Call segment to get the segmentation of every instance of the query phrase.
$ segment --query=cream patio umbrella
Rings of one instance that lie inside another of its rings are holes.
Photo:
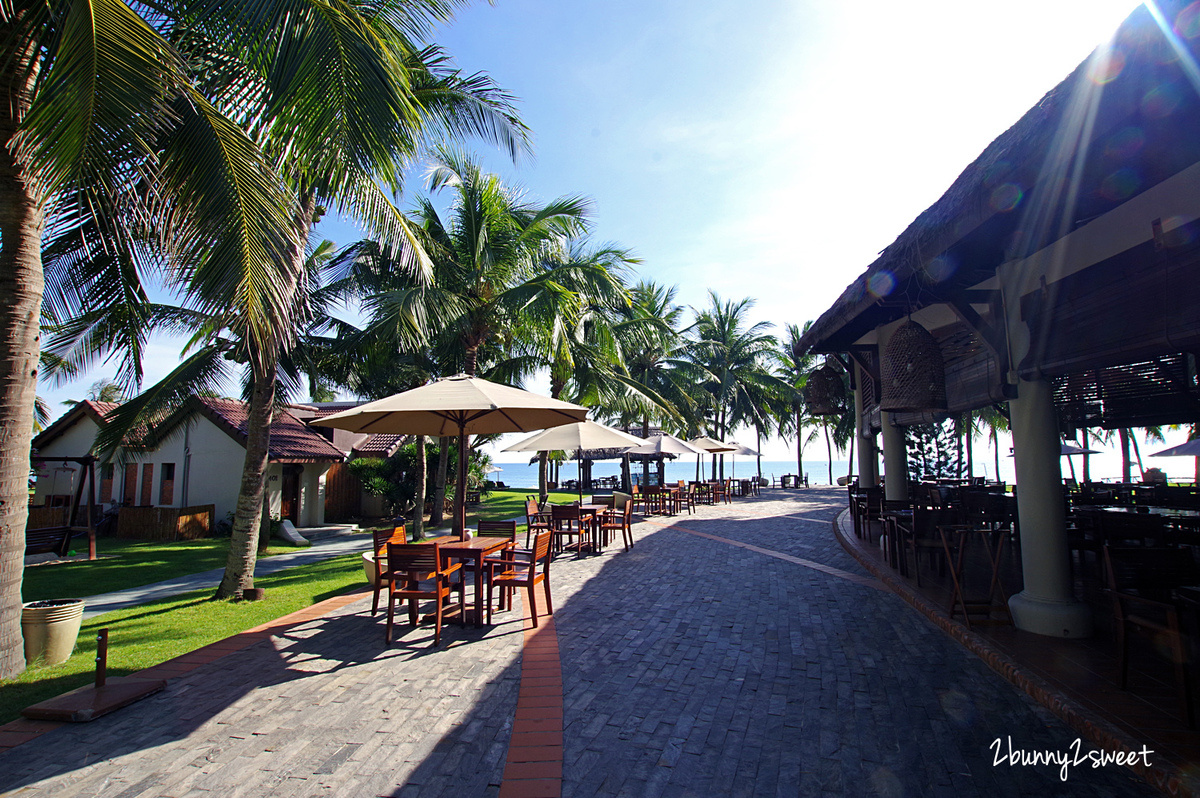
[[[644,444],[645,440],[592,421],[584,421],[579,423],[568,424],[545,430],[506,448],[501,451],[566,451],[575,450],[579,461],[582,462],[582,451],[586,449],[610,449],[627,450]],[[582,501],[582,472],[578,481],[579,495]]]
[[[731,457],[732,467],[731,475],[736,478],[736,456],[741,455],[755,457],[759,456],[759,452],[745,445],[730,441],[729,445],[735,448],[730,453]]]
[[[708,453],[714,455],[713,466],[713,473],[715,479],[716,467],[715,455],[732,452],[736,447],[736,445],[732,445],[707,436],[701,436],[689,441],[690,444],[703,450],[703,453]],[[701,462],[698,456],[697,465],[697,479],[700,479]]]
[[[441,436],[458,436],[458,488],[455,495],[453,531],[465,540],[465,490],[468,435],[532,431],[586,420],[587,408],[466,375],[459,375],[440,379],[426,385],[312,421],[313,425],[328,426],[357,432]]]

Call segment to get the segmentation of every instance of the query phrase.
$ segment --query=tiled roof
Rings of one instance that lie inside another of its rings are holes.
[[[269,444],[269,461],[276,462],[343,461],[344,453],[285,409],[278,409],[272,422]],[[204,415],[237,440],[241,445],[245,446],[248,415],[248,407],[245,403],[234,400],[204,397],[192,397],[189,401]]]
[[[410,436],[387,434],[377,434],[369,436],[363,441],[354,445],[353,450],[354,454],[361,457],[377,457],[386,458],[392,456],[399,447]]]
[[[84,400],[72,406],[69,410],[47,427],[33,439],[32,448],[37,449],[46,445],[61,435],[75,423],[85,417],[91,417],[98,426],[103,424],[106,415],[119,406],[119,403]]]

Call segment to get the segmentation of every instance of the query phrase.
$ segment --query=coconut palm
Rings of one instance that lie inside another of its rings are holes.
[[[32,430],[43,287],[52,307],[59,297],[55,284],[69,284],[96,303],[110,301],[129,280],[111,278],[163,265],[163,252],[198,271],[239,272],[259,276],[241,284],[242,295],[267,308],[280,298],[278,289],[268,278],[289,242],[287,201],[262,150],[213,106],[191,78],[183,56],[156,27],[123,2],[90,0],[0,2],[0,46],[5,66],[0,81],[0,160],[0,359],[11,376],[0,389],[0,423],[8,430]],[[0,454],[0,679],[23,669],[19,627],[21,562],[27,502],[28,440],[22,432]],[[154,18],[160,23],[187,3],[161,3]],[[143,298],[133,293],[127,312],[135,318]],[[245,30],[229,30],[233,38],[244,36]]]
[[[775,395],[782,396],[790,393],[791,387],[770,372],[770,364],[778,341],[768,333],[772,326],[764,321],[749,326],[747,317],[755,302],[748,298],[739,301],[723,300],[713,291],[709,290],[710,306],[697,314],[692,340],[688,348],[688,358],[703,376],[698,383],[710,398],[716,438],[725,440],[739,425],[765,421],[768,398]]]
[[[813,323],[810,319],[801,328],[794,324],[786,325],[783,339],[776,355],[778,376],[791,386],[790,403],[792,413],[787,416],[780,416],[779,430],[781,435],[792,433],[796,434],[797,475],[804,475],[803,452],[805,444],[812,441],[817,435],[818,418],[809,414],[802,393],[809,375],[815,367],[815,357],[799,343]]]
[[[426,29],[428,20],[449,10],[442,3],[370,2],[340,4],[334,12],[315,0],[304,0],[288,13],[258,18],[259,8],[248,3],[192,19],[170,31],[193,61],[208,66],[203,85],[276,161],[290,196],[290,242],[273,275],[281,299],[270,309],[223,291],[220,272],[198,270],[190,272],[186,298],[197,306],[221,309],[199,323],[212,344],[214,331],[223,331],[249,372],[247,447],[229,557],[218,596],[235,596],[252,586],[264,489],[263,479],[279,366],[310,319],[308,253],[303,246],[327,201],[360,221],[395,251],[406,253],[405,267],[419,273],[428,268],[400,212],[391,203],[380,184],[399,192],[404,169],[428,136],[447,133],[488,135],[511,150],[519,149],[525,132],[501,93],[483,76],[462,77],[447,66],[443,52],[416,47],[408,34]],[[113,432],[136,421],[133,414],[152,412],[155,400],[179,397],[177,389],[149,392],[145,402],[127,404]],[[226,35],[226,29],[256,23],[256,39],[244,45]],[[173,377],[199,376],[200,363],[190,372],[177,371]]]

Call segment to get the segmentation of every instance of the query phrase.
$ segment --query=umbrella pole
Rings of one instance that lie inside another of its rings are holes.
[[[467,436],[464,431],[464,427],[460,426],[458,438],[458,482],[455,497],[455,520],[454,524],[460,540],[466,540],[465,505],[467,462]]]
[[[577,450],[577,485],[578,489],[579,503],[582,504],[582,497],[583,479],[581,450]]]

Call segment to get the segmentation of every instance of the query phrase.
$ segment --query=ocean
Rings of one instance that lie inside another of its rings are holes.
[[[537,488],[538,476],[537,463],[496,462],[502,471],[491,476],[511,488]],[[665,473],[667,482],[696,479],[696,460],[693,456],[666,462]],[[747,457],[727,458],[725,462],[725,477],[749,478],[757,473],[755,458]],[[762,476],[770,481],[777,480],[780,476],[796,473],[796,460],[787,461],[762,460]],[[804,470],[809,476],[810,484],[830,484],[828,460],[804,460]],[[594,477],[620,476],[620,460],[595,461],[592,471]],[[990,459],[976,458],[974,475],[994,478],[994,465]],[[561,481],[576,479],[578,474],[576,462],[571,461],[563,464],[560,470]],[[834,481],[848,473],[848,460],[833,460],[832,475]],[[1001,479],[1013,481],[1012,458],[1002,459]],[[704,457],[702,478],[711,478],[711,458]],[[640,473],[640,464],[633,464],[632,468],[635,475]],[[1064,462],[1063,477],[1070,475]]]
[[[538,464],[500,462],[494,464],[503,470],[491,477],[510,487],[536,489],[538,481]],[[668,461],[665,466],[665,476],[668,483],[680,480],[696,480],[696,462],[694,457]],[[725,458],[725,477],[748,478],[757,474],[757,467],[754,458],[747,457]],[[764,461],[762,463],[762,476],[768,480],[777,479],[783,475],[796,473],[796,461]],[[805,461],[804,465],[812,484],[825,484],[829,483],[827,461]],[[620,476],[620,460],[595,461],[592,468],[593,477]],[[573,461],[561,464],[560,477],[562,481],[576,479],[578,475],[577,464]],[[847,473],[847,460],[833,462],[833,480]],[[704,458],[702,478],[711,478],[711,458]],[[633,475],[640,474],[641,466],[636,463],[631,466]]]

